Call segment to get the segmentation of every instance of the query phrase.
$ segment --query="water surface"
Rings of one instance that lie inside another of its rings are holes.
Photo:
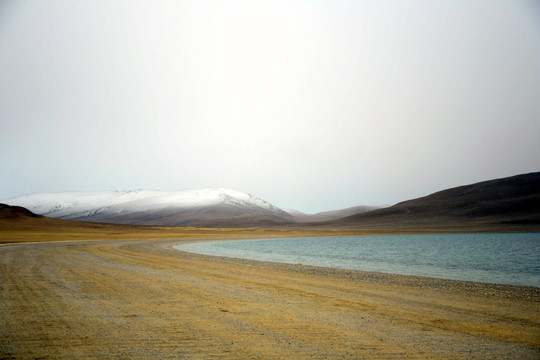
[[[208,242],[177,245],[178,249],[204,254],[289,263],[300,263],[309,265],[432,277],[506,284],[540,286],[540,233],[521,233],[517,234],[453,234],[419,235],[363,236],[291,238],[264,240],[251,240]]]

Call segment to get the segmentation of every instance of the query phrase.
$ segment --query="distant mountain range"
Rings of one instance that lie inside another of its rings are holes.
[[[326,221],[339,219],[344,217],[367,212],[377,209],[381,208],[381,206],[357,206],[348,208],[345,209],[321,212],[314,214],[306,214],[302,212],[295,210],[286,209],[287,212],[292,215],[296,222],[307,222]]]
[[[6,204],[22,206],[37,214],[54,218],[82,221],[138,225],[181,226],[249,226],[280,225],[301,222],[332,220],[378,208],[362,206],[310,215],[293,210],[283,210],[253,195],[229,189],[217,188],[177,191],[152,191],[148,190],[126,191],[80,192],[40,193],[4,200]]]
[[[217,188],[177,191],[152,191],[148,190],[128,191],[38,193],[5,200],[6,204],[22,206],[37,214],[49,217],[72,220],[95,222],[140,225],[185,226],[232,226],[265,225],[289,223],[294,221],[294,217],[290,214],[263,200],[250,194],[228,189]]]
[[[23,196],[2,201],[7,204],[24,207],[34,213],[48,217],[82,221],[139,225],[185,226],[224,227],[304,226],[308,227],[409,230],[413,231],[475,229],[479,230],[540,231],[540,172],[481,182],[441,191],[427,196],[402,202],[390,207],[382,208],[363,206],[309,215],[293,210],[283,210],[253,195],[229,189],[203,189],[172,192],[143,190],[131,191],[41,193]]]
[[[448,228],[453,226],[458,227],[466,226],[471,228],[476,226],[485,228],[503,226],[527,227],[540,232],[540,172],[536,172],[482,182],[470,185],[461,186],[445,190],[423,197],[399,203],[393,206],[320,224],[326,226],[376,228],[390,227],[395,228],[419,228],[426,229],[439,227],[443,225]]]

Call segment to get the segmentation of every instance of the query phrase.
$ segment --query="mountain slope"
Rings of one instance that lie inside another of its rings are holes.
[[[286,211],[293,216],[296,221],[301,222],[325,221],[338,219],[353,215],[375,210],[376,209],[381,208],[381,206],[357,206],[348,208],[345,209],[321,212],[313,214],[306,214],[296,210],[291,210],[287,209]]]
[[[23,207],[17,206],[10,206],[6,204],[0,203],[0,220],[15,220],[29,218],[41,218],[42,216],[35,214],[27,209]]]
[[[5,203],[24,207],[35,213],[49,217],[73,220],[124,224],[176,226],[183,225],[216,226],[238,226],[246,224],[267,224],[284,223],[292,221],[292,216],[286,212],[265,201],[250,194],[228,189],[200,189],[171,192],[142,190],[136,191],[75,192],[53,193],[41,193],[4,200]]]
[[[423,197],[399,203],[390,207],[348,217],[327,223],[330,225],[374,225],[383,226],[388,224],[399,225],[425,225],[478,223],[505,224],[524,224],[536,226],[540,226],[540,172],[492,180],[445,190]]]

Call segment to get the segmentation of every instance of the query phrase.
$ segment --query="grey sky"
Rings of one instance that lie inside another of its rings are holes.
[[[208,187],[227,187],[254,194],[278,206],[314,212],[367,204],[391,204],[453,186],[540,170],[540,6],[537,1],[460,0],[448,1],[129,1],[5,1],[0,4],[0,199],[36,192],[147,189],[174,190]]]

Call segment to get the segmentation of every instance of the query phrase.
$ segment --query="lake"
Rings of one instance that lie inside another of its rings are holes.
[[[444,234],[422,235],[361,236],[290,238],[263,240],[243,240],[195,243],[175,246],[180,250],[204,254],[288,263],[300,263],[308,265],[399,274],[423,276],[504,284],[525,285],[540,287],[540,233],[528,233],[494,234]]]

